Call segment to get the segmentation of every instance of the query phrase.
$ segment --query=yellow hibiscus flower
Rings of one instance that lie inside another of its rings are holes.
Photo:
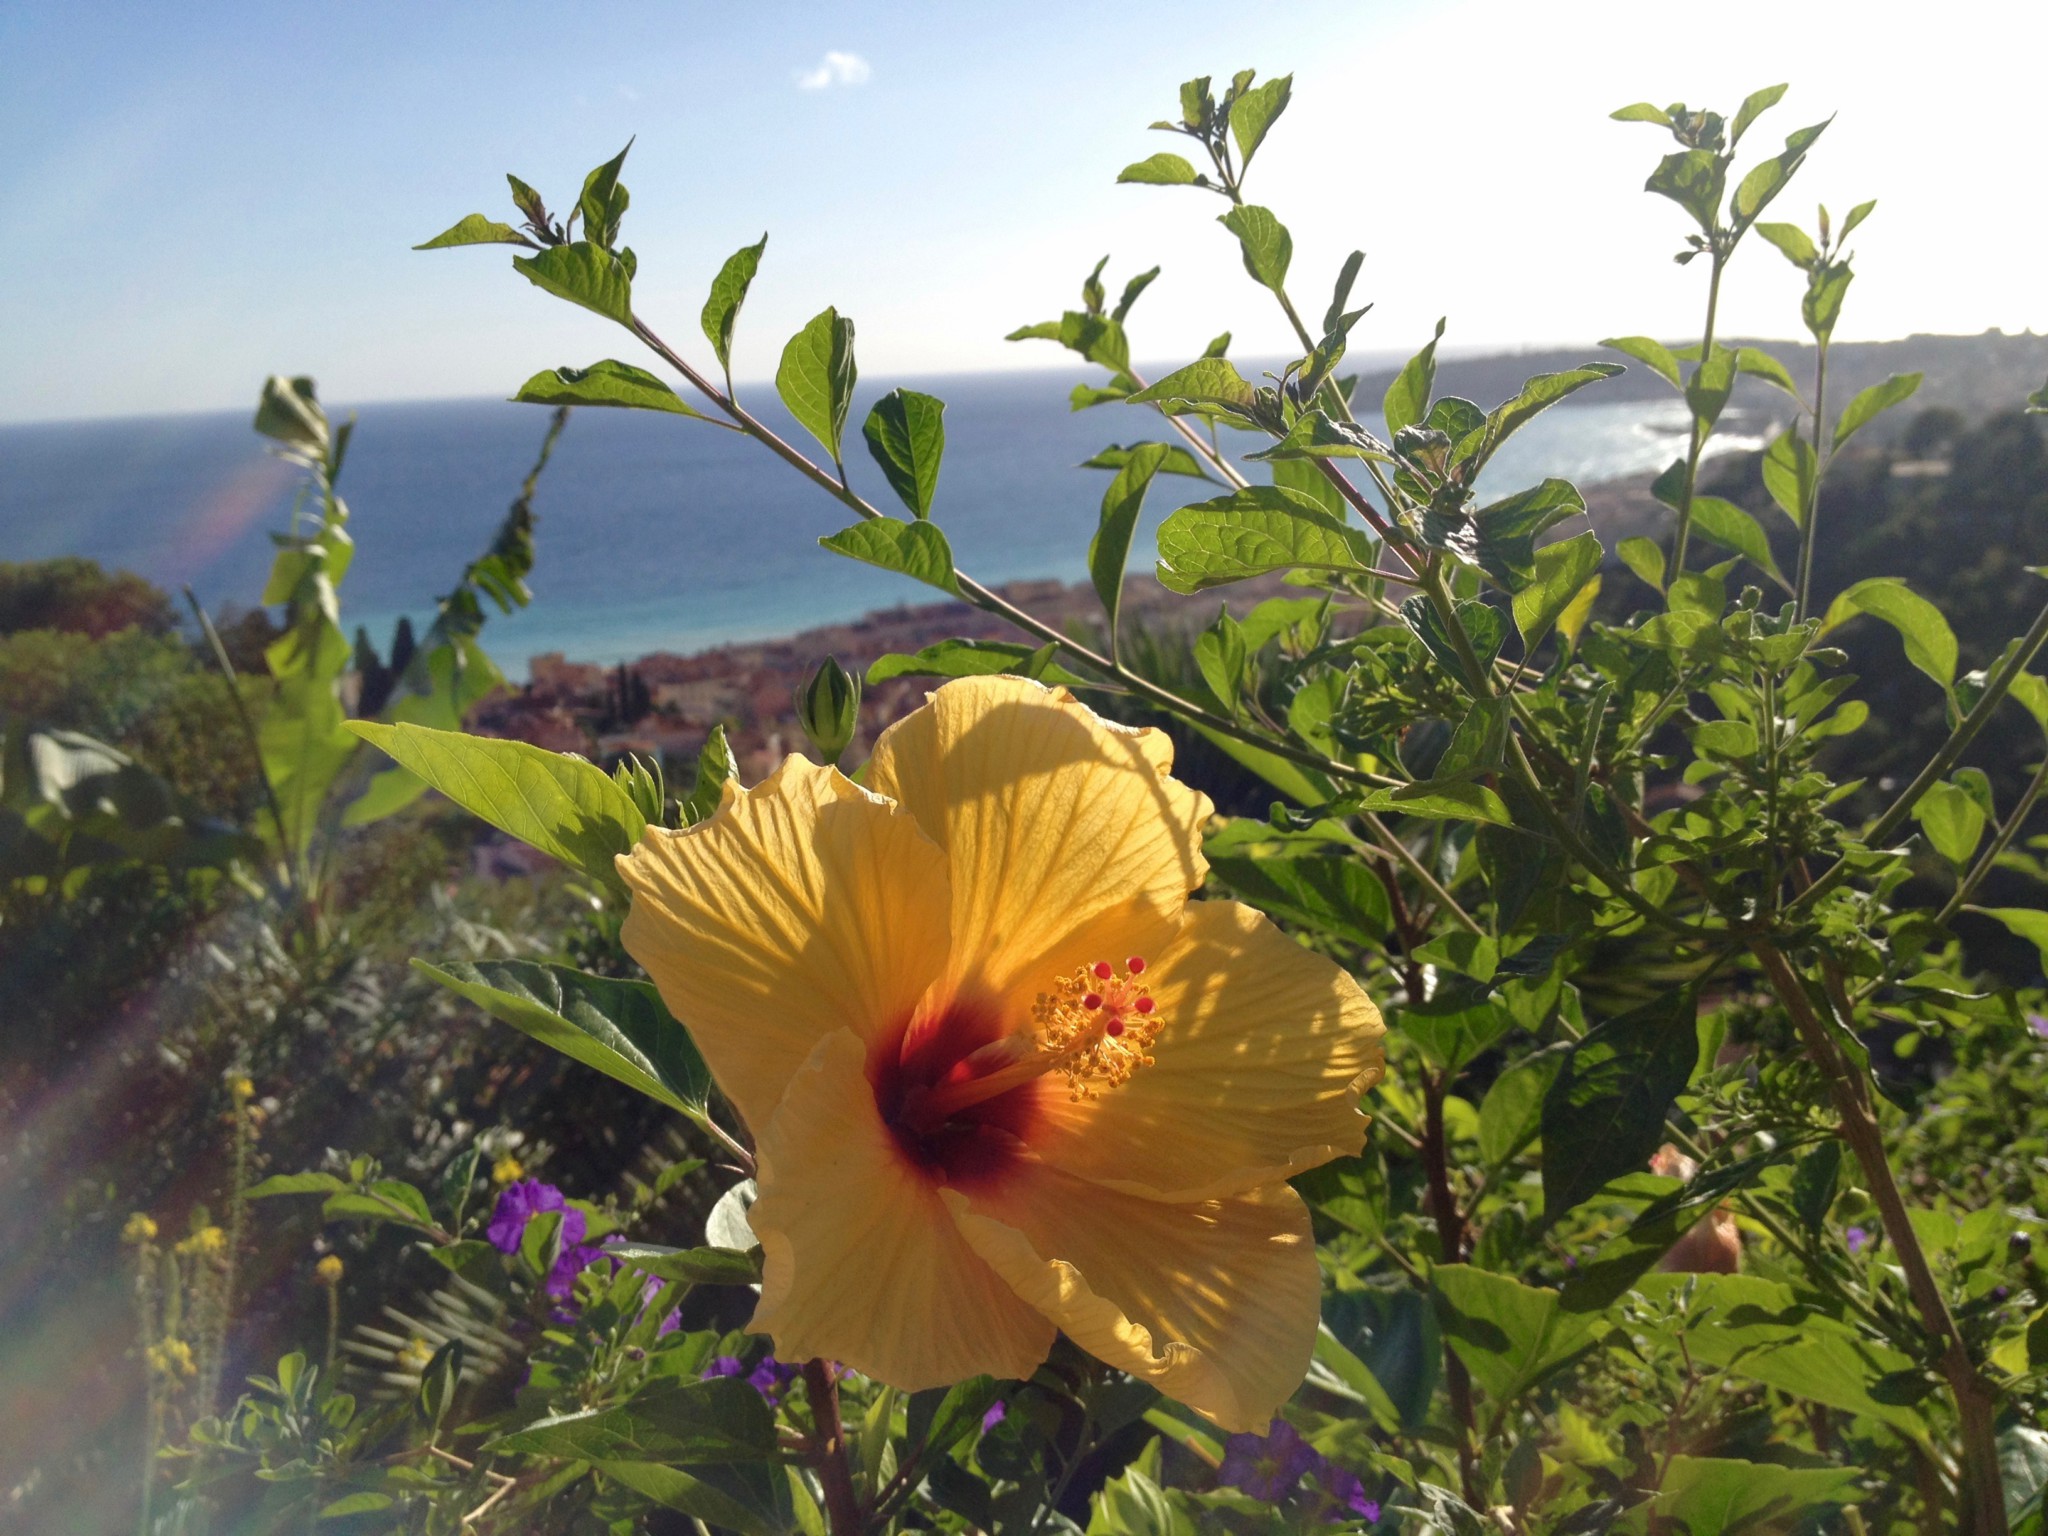
[[[651,976],[757,1140],[760,1192],[750,1218],[764,1250],[764,1290],[752,1324],[784,1358],[829,1357],[906,1391],[975,1376],[1028,1377],[1063,1329],[1077,1345],[1234,1430],[1263,1428],[1305,1375],[1317,1327],[1320,1285],[1307,1210],[1285,1179],[1363,1145],[1359,1096],[1383,1071],[1380,1014],[1351,977],[1237,902],[1188,900],[1207,873],[1199,841],[1210,803],[1173,779],[1167,737],[1106,723],[1062,690],[1000,676],[950,682],[877,741],[865,788],[796,756],[752,790],[728,786],[719,812],[688,831],[653,830],[618,866],[634,894],[623,943]]]

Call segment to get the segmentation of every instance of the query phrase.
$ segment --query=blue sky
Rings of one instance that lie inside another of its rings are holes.
[[[1622,331],[1677,335],[1696,325],[1698,274],[1670,265],[1683,215],[1639,190],[1662,145],[1654,130],[1606,122],[1607,110],[1640,97],[1728,106],[1756,84],[1795,83],[1758,138],[1841,111],[1781,215],[1878,196],[1843,334],[2048,326],[2048,283],[2037,278],[2048,215],[2024,166],[2037,161],[2036,65],[2048,46],[2048,6],[1973,0],[1929,8],[1730,0],[1715,34],[1664,0],[1070,4],[603,4],[82,4],[13,0],[0,15],[0,422],[244,406],[268,371],[313,372],[339,401],[506,393],[533,370],[622,351],[600,321],[542,298],[493,250],[415,254],[407,248],[474,209],[505,217],[504,170],[568,204],[585,171],[635,134],[627,238],[642,258],[635,302],[671,338],[693,339],[705,286],[728,251],[770,230],[768,257],[742,325],[737,371],[765,377],[789,333],[828,302],[857,319],[862,370],[872,375],[1052,364],[1051,348],[1005,345],[1003,331],[1057,313],[1105,250],[1115,277],[1160,261],[1166,272],[1134,316],[1140,356],[1182,358],[1227,326],[1247,353],[1279,352],[1284,332],[1242,274],[1208,197],[1113,185],[1116,169],[1169,143],[1143,126],[1171,110],[1178,80],[1248,65],[1296,75],[1296,104],[1268,142],[1250,190],[1293,228],[1303,306],[1320,312],[1334,268],[1354,244],[1369,252],[1359,292],[1377,303],[1355,345],[1411,351],[1441,313],[1464,348],[1586,341]],[[1796,323],[1797,277],[1760,246],[1727,297],[1735,329],[1785,335]]]

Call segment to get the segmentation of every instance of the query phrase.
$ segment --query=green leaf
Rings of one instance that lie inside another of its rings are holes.
[[[1692,731],[1691,739],[1696,752],[1706,756],[1731,760],[1745,760],[1755,756],[1759,748],[1759,740],[1756,728],[1745,721],[1725,719],[1705,722]]]
[[[752,1536],[778,1536],[789,1527],[787,1485],[777,1461],[773,1412],[752,1385],[738,1378],[716,1378],[706,1381],[657,1380],[618,1406],[548,1417],[488,1443],[492,1453],[535,1455],[602,1464],[607,1473],[656,1498]],[[674,1471],[682,1466],[694,1469],[694,1477]],[[707,1488],[716,1497],[701,1503]]]
[[[1526,1286],[1507,1276],[1461,1264],[1436,1266],[1429,1278],[1445,1339],[1494,1403],[1496,1416],[1502,1415],[1515,1400],[1593,1345],[1605,1326],[1600,1316],[1564,1312],[1557,1291]]]
[[[1651,368],[1676,388],[1682,388],[1678,360],[1671,349],[1649,337],[1631,336],[1605,339],[1599,345],[1625,353]]]
[[[605,1255],[637,1270],[669,1280],[694,1285],[742,1286],[759,1284],[761,1277],[758,1250],[743,1251],[714,1247],[684,1249],[634,1242],[607,1242]]]
[[[1163,449],[1163,455],[1158,466],[1158,472],[1179,475],[1206,480],[1210,478],[1202,463],[1188,450],[1178,445],[1138,443],[1127,446],[1113,444],[1083,462],[1080,467],[1115,470],[1122,470],[1140,448],[1149,446]]]
[[[1766,489],[1780,509],[1800,528],[1805,526],[1806,509],[1818,477],[1818,459],[1813,445],[1799,434],[1796,426],[1789,426],[1766,449],[1761,462],[1761,475]]]
[[[959,593],[953,570],[953,559],[947,538],[936,525],[927,521],[906,522],[895,518],[880,517],[863,521],[818,541],[826,549],[914,578],[957,597]]]
[[[1587,385],[1620,375],[1626,370],[1619,364],[1592,362],[1573,369],[1530,378],[1517,395],[1488,414],[1482,428],[1457,442],[1452,455],[1453,463],[1469,464],[1467,479],[1477,474],[1498,447],[1535,416]]]
[[[1430,601],[1419,593],[1402,604],[1401,616],[1457,685],[1469,693],[1472,684],[1455,639]],[[1481,669],[1488,668],[1499,653],[1504,635],[1504,624],[1500,611],[1481,601],[1467,600],[1457,603],[1454,611]]]
[[[1795,266],[1805,270],[1812,269],[1819,259],[1819,251],[1812,239],[1797,226],[1789,223],[1763,221],[1754,226],[1756,233],[1774,246]]]
[[[1853,271],[1845,262],[1825,263],[1810,276],[1808,292],[1802,299],[1802,317],[1810,332],[1819,339],[1830,336],[1839,316],[1847,291],[1853,280]]]
[[[1692,1536],[1726,1536],[1761,1525],[1775,1528],[1795,1518],[1812,1519],[1822,1505],[1850,1502],[1859,1480],[1859,1468],[1826,1467],[1798,1468],[1732,1459],[1710,1459],[1681,1454],[1669,1458],[1654,1505],[1658,1516],[1673,1521]]]
[[[979,1429],[982,1420],[1002,1391],[993,1377],[979,1374],[949,1387],[934,1388],[911,1394],[906,1404],[906,1441],[913,1451],[921,1450],[925,1460],[946,1456],[953,1448]]]
[[[592,170],[586,178],[577,207],[583,221],[586,239],[609,250],[616,245],[621,220],[629,204],[629,194],[618,178],[632,145],[631,140],[616,157]]]
[[[1689,149],[1666,156],[1645,183],[1645,190],[1670,198],[1688,212],[1705,235],[1713,232],[1725,182],[1726,163],[1705,149]]]
[[[514,256],[514,267],[541,289],[624,325],[631,324],[631,278],[618,256],[587,240],[547,248],[530,257]]]
[[[1528,1055],[1501,1073],[1488,1090],[1479,1108],[1478,1143],[1481,1158],[1489,1167],[1503,1164],[1527,1146],[1540,1131],[1543,1101],[1564,1063],[1564,1050],[1549,1048]]]
[[[612,861],[633,849],[645,831],[645,819],[628,795],[607,774],[580,757],[552,753],[522,742],[473,736],[414,725],[383,725],[357,720],[347,727],[462,807],[515,838],[619,891],[625,890]]]
[[[920,520],[929,516],[945,446],[944,403],[929,395],[898,387],[876,402],[866,420],[862,431],[871,453],[901,501]]]
[[[1038,653],[1033,646],[1010,642],[952,639],[933,644],[912,655],[886,654],[871,665],[865,679],[872,684],[903,676],[973,677],[1006,673],[1023,675]],[[1046,683],[1074,686],[1085,680],[1058,665],[1050,665],[1034,675]]]
[[[1290,101],[1292,76],[1275,78],[1242,93],[1232,105],[1230,111],[1230,131],[1237,145],[1240,171],[1248,167],[1271,126],[1285,110]]]
[[[1802,400],[1797,385],[1782,363],[1772,355],[1757,348],[1744,346],[1735,349],[1737,372],[1763,379],[1795,400]]]
[[[1644,537],[1633,537],[1621,541],[1616,550],[1617,555],[1627,567],[1643,581],[1661,593],[1664,586],[1665,562],[1662,548],[1654,540]]]
[[[695,825],[712,815],[722,803],[724,785],[737,778],[737,766],[722,723],[713,726],[698,754],[691,792],[678,804],[684,826]]]
[[[1671,124],[1670,113],[1647,102],[1638,102],[1613,111],[1610,115],[1611,120],[1627,122],[1645,122],[1669,128]]]
[[[1180,509],[1167,518],[1158,532],[1158,578],[1169,590],[1186,594],[1280,570],[1299,569],[1358,571],[1369,567],[1373,545],[1366,533],[1332,517],[1309,498],[1277,486],[1252,486],[1215,499]]]
[[[1428,819],[1476,821],[1511,827],[1514,820],[1497,794],[1485,785],[1467,779],[1425,780],[1391,789],[1374,790],[1359,801],[1360,811],[1418,816]]]
[[[1177,370],[1129,397],[1130,403],[1184,402],[1190,404],[1219,406],[1240,414],[1247,413],[1255,398],[1254,387],[1242,378],[1232,364],[1220,357],[1204,358]]]
[[[765,251],[768,237],[765,232],[760,241],[751,246],[742,247],[726,260],[713,282],[701,315],[701,329],[713,347],[722,369],[730,369],[730,350],[737,319]]]
[[[1777,103],[1783,96],[1788,88],[1786,84],[1778,84],[1760,89],[1752,93],[1744,100],[1730,127],[1730,145],[1734,147],[1760,114]],[[1705,1533],[1695,1531],[1692,1536],[1705,1536]]]
[[[472,213],[447,230],[426,242],[414,246],[415,251],[483,244],[511,244],[530,247],[533,243],[509,225],[491,220],[479,213]]]
[[[1737,369],[1737,354],[1731,349],[1716,345],[1711,352],[1694,370],[1686,385],[1685,393],[1688,406],[1697,421],[1710,428],[1718,419],[1731,395]]]
[[[1687,1083],[1698,1059],[1697,1005],[1690,989],[1677,989],[1648,1004],[1600,1024],[1572,1047],[1564,1067],[1546,1096],[1542,1115],[1544,1216],[1552,1223],[1618,1176],[1642,1170],[1663,1140],[1666,1113]]]
[[[1427,413],[1435,375],[1435,350],[1444,333],[1446,321],[1440,317],[1432,338],[1404,367],[1388,387],[1383,400],[1383,414],[1387,431],[1391,435],[1422,420]]]
[[[2048,383],[2044,383],[2043,387],[2026,397],[2025,414],[2048,414]]]
[[[651,983],[595,976],[557,964],[522,961],[446,961],[437,965],[415,958],[413,967],[528,1036],[694,1119],[704,1118],[711,1076],[686,1029],[671,1016]]]
[[[1137,274],[1128,280],[1118,301],[1111,311],[1111,318],[1120,325],[1136,301],[1159,275],[1162,268],[1156,265],[1152,268]]]
[[[1694,530],[1723,547],[1743,556],[1783,585],[1787,585],[1772,553],[1767,535],[1752,516],[1734,503],[1718,497],[1701,495],[1694,498],[1692,505]]]
[[[555,405],[622,407],[649,409],[703,419],[704,415],[683,401],[667,384],[649,371],[609,359],[582,369],[565,367],[536,374],[523,384],[513,398],[519,402]]]
[[[1958,656],[1957,642],[1948,621],[1932,603],[1912,592],[1900,578],[1882,577],[1861,580],[1837,596],[1830,605],[1819,633],[1825,635],[1859,613],[1876,617],[1899,631],[1908,660],[1947,692],[1952,692]]]
[[[790,414],[824,446],[837,464],[841,456],[841,439],[857,376],[853,344],[854,324],[829,307],[814,318],[785,346],[776,377],[777,392]]]
[[[1856,395],[1842,413],[1836,424],[1833,441],[1834,448],[1839,450],[1852,435],[1876,416],[1904,401],[1916,392],[1924,376],[1916,372],[1902,375],[1893,375],[1880,384],[1869,386]]]
[[[1384,942],[1391,919],[1385,888],[1367,866],[1357,859],[1311,855],[1265,856],[1255,853],[1210,855],[1210,874],[1259,909],[1363,948]]]
[[[1791,1186],[1792,1205],[1807,1232],[1817,1235],[1822,1231],[1826,1216],[1836,1197],[1843,1154],[1841,1140],[1831,1139],[1820,1143],[1802,1157],[1795,1168]]]
[[[1949,782],[1935,782],[1922,796],[1911,813],[1935,851],[1959,869],[1967,865],[1978,846],[1987,818],[1985,807],[1964,786]]]
[[[332,1174],[310,1172],[306,1173],[274,1175],[260,1182],[248,1191],[248,1198],[257,1199],[296,1194],[332,1194],[349,1189],[347,1182]]]
[[[1113,650],[1119,629],[1121,597],[1130,548],[1145,495],[1153,479],[1166,460],[1168,451],[1163,444],[1149,443],[1135,447],[1105,493],[1100,510],[1098,529],[1091,541],[1088,557],[1091,579],[1106,612]]]
[[[1193,166],[1184,157],[1168,152],[1158,152],[1142,161],[1126,166],[1116,177],[1118,183],[1157,185],[1194,185],[1200,181]]]
[[[1453,520],[1439,516],[1433,508],[1423,517],[1420,533],[1424,544],[1451,551],[1484,570],[1511,593],[1519,592],[1536,578],[1534,539],[1558,523],[1585,511],[1583,499],[1570,482],[1553,478]]]
[[[1733,197],[1730,209],[1736,231],[1745,230],[1763,209],[1780,193],[1799,168],[1807,151],[1829,125],[1830,120],[1797,130],[1786,138],[1784,152],[1758,164],[1744,176]]]
[[[1244,204],[1221,216],[1218,221],[1239,238],[1244,267],[1253,279],[1277,293],[1283,291],[1292,253],[1291,235],[1270,211],[1260,206]]]
[[[1585,532],[1534,551],[1534,581],[1512,598],[1513,614],[1526,651],[1532,649],[1589,582],[1596,578],[1602,562],[1602,550],[1596,534]]]
[[[1295,460],[1339,458],[1353,458],[1388,463],[1396,462],[1366,430],[1353,422],[1332,419],[1319,408],[1303,412],[1280,441],[1268,448],[1248,455],[1251,459],[1278,463]]]

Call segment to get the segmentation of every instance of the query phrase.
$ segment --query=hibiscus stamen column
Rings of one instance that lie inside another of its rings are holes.
[[[862,1520],[852,1481],[840,1411],[835,1372],[831,1362],[813,1358],[802,1367],[814,1426],[814,1449],[824,1495],[831,1536],[859,1536]]]

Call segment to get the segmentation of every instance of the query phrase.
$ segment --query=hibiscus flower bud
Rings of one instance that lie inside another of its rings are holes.
[[[836,764],[857,731],[861,686],[859,680],[840,667],[835,658],[827,657],[810,679],[796,694],[795,701],[799,721],[820,760],[828,765]]]

